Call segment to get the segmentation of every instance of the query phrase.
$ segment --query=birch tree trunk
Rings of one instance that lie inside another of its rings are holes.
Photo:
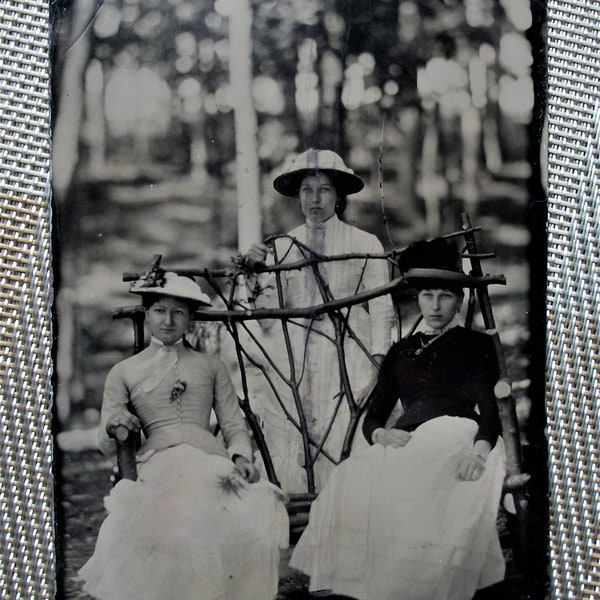
[[[68,18],[68,33],[63,42],[57,44],[54,67],[61,77],[54,82],[56,107],[53,132],[52,167],[53,196],[55,203],[61,238],[60,243],[65,249],[61,254],[60,271],[54,276],[57,288],[56,311],[60,318],[60,335],[57,347],[55,368],[58,382],[55,400],[57,416],[61,425],[65,425],[70,417],[72,400],[72,386],[74,378],[73,348],[75,343],[76,319],[74,308],[74,287],[76,280],[75,250],[72,246],[75,232],[80,224],[69,215],[70,194],[73,178],[79,159],[80,134],[83,115],[85,71],[89,61],[90,49],[90,30],[88,26],[97,8],[94,0],[80,0],[69,5],[71,13],[67,11],[64,18]],[[61,18],[56,18],[57,28]]]
[[[238,250],[243,253],[247,251],[251,244],[261,240],[261,218],[259,184],[259,169],[257,139],[257,118],[253,103],[252,90],[253,75],[252,70],[252,41],[251,37],[252,21],[252,13],[249,0],[238,0],[235,4],[235,8],[229,16],[230,34],[230,82],[234,112],[236,155],[236,172],[238,223]]]
[[[84,99],[84,76],[90,53],[90,31],[88,26],[92,19],[96,8],[96,3],[92,0],[81,0],[72,4],[72,11],[70,36],[64,47],[59,47],[57,59],[62,62],[61,80],[55,83],[58,87],[58,107],[53,132],[53,150],[52,154],[53,170],[53,188],[55,201],[60,204],[64,202],[79,158],[79,140]]]

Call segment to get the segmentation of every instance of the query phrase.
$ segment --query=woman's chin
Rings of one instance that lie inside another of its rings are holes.
[[[159,334],[154,336],[155,337],[164,344],[167,345],[171,345],[177,342],[179,338],[176,335],[172,334]]]
[[[450,322],[441,318],[437,318],[433,317],[433,318],[426,319],[425,321],[428,327],[432,329],[442,329]]]

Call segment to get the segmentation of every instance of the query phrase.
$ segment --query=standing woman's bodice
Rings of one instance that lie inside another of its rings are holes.
[[[319,267],[335,299],[352,296],[359,292],[369,288],[384,285],[388,282],[387,269],[384,263],[368,262],[364,259],[347,260],[321,263]],[[338,217],[333,217],[325,223],[324,254],[330,256],[357,253],[382,253],[383,249],[375,236],[339,221]],[[299,308],[310,305],[307,291],[310,287],[309,281],[312,277],[312,267],[284,272],[286,287],[286,306]],[[282,239],[277,244],[278,258],[285,263],[300,261],[307,258],[301,249],[288,240]],[[302,243],[308,245],[308,229],[305,224],[291,231],[290,235]]]

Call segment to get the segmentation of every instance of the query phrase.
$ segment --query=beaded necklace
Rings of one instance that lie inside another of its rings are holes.
[[[421,347],[414,351],[415,356],[419,356],[428,348],[441,337],[446,333],[455,327],[456,327],[456,323],[450,323],[450,324],[440,329],[433,329],[427,330],[433,332],[433,337],[429,340],[425,342],[423,339],[423,335],[432,335],[421,330],[421,337],[420,339]]]

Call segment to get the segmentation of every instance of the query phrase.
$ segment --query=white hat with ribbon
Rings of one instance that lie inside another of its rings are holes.
[[[177,298],[190,301],[206,306],[211,306],[210,298],[203,292],[194,280],[186,276],[178,275],[177,273],[166,271],[162,277],[159,276],[148,279],[141,278],[134,282],[129,291],[132,293],[141,295],[148,294],[166,296]]]
[[[352,169],[347,166],[338,154],[330,150],[322,150],[311,148],[293,158],[285,164],[280,175],[275,178],[273,185],[278,192],[286,196],[293,197],[298,196],[301,182],[308,175],[319,172],[327,174],[331,179],[337,191],[343,195],[356,193],[363,189],[364,183],[360,177],[356,175]]]

